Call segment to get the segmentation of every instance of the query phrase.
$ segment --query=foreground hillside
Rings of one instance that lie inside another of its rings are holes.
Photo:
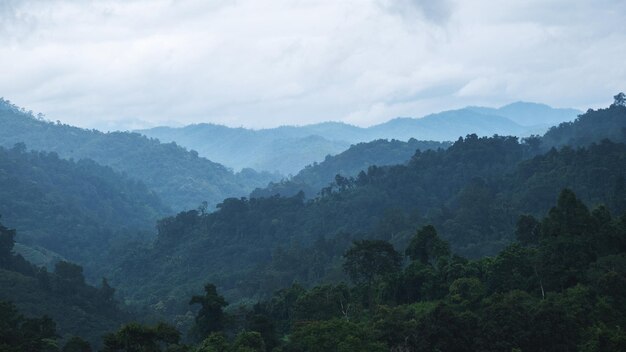
[[[560,192],[557,203],[540,219],[525,215],[517,222],[514,242],[492,257],[470,260],[455,254],[430,224],[414,230],[407,245],[399,248],[384,240],[357,240],[341,255],[341,269],[349,280],[340,283],[320,285],[307,289],[295,283],[275,292],[271,297],[251,305],[231,307],[214,285],[209,282],[186,299],[191,306],[199,306],[195,313],[187,312],[193,320],[186,343],[181,340],[181,331],[168,324],[145,325],[128,323],[102,337],[103,351],[187,351],[200,352],[219,351],[264,352],[268,351],[313,352],[453,351],[464,352],[483,351],[506,352],[512,351],[587,352],[622,351],[626,349],[626,335],[622,328],[626,322],[623,306],[626,302],[626,215],[617,218],[604,206],[589,209],[570,189]],[[47,318],[20,320],[11,306],[0,302],[0,315],[10,318],[3,325],[0,347],[27,346],[45,346],[54,351],[56,341],[54,322]],[[66,343],[63,351],[89,351],[89,345],[81,339],[73,338]],[[45,327],[34,332],[33,326]]]
[[[0,104],[0,146],[11,147],[17,143],[25,143],[30,149],[57,153],[61,158],[90,159],[124,173],[130,177],[143,182],[171,207],[177,210],[196,207],[206,200],[211,208],[222,199],[231,196],[245,195],[257,187],[263,186],[274,179],[273,175],[254,172],[249,169],[237,174],[223,166],[206,159],[173,143],[167,144],[133,133],[122,132],[104,133],[94,130],[88,130],[38,119],[1,99]]]
[[[69,262],[61,261],[56,264],[53,272],[49,272],[44,268],[34,266],[19,255],[12,254],[16,232],[0,224],[0,297],[0,351],[56,351],[39,346],[27,348],[5,345],[6,341],[17,338],[13,332],[9,332],[10,326],[19,320],[10,304],[15,305],[21,313],[31,317],[45,316],[43,318],[26,323],[25,329],[31,329],[29,338],[42,334],[49,339],[55,339],[55,330],[61,337],[80,336],[99,346],[101,337],[105,332],[115,329],[123,322],[132,319],[130,315],[119,310],[114,299],[114,290],[104,279],[98,288],[86,284],[81,267]],[[13,302],[8,305],[5,301]]]

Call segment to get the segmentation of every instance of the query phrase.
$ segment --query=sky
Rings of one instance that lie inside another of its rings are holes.
[[[626,1],[620,0],[339,0],[0,0],[0,96],[26,109],[45,114],[47,119],[90,128],[127,129],[206,122],[255,128],[306,124],[333,120],[367,127],[400,116],[418,117],[435,112],[471,105],[497,106],[516,101],[535,101],[557,107],[592,108],[607,106],[617,92],[626,90]]]

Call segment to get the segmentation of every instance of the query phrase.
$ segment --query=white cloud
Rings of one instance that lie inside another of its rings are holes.
[[[607,104],[614,92],[625,89],[626,34],[619,29],[626,20],[626,3],[619,1],[494,1],[372,0],[321,1],[253,0],[223,1],[178,0],[91,0],[6,0],[0,3],[0,94],[18,104],[46,114],[48,118],[85,126],[135,126],[142,121],[149,125],[176,121],[180,123],[211,122],[258,127],[340,120],[363,125],[376,123],[398,116],[418,116],[435,111],[472,104],[495,105],[521,99],[582,108]]]

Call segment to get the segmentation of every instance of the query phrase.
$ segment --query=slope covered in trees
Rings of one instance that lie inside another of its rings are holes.
[[[112,245],[128,242],[138,235],[145,241],[151,239],[156,220],[172,212],[162,201],[142,183],[132,180],[90,160],[70,161],[59,158],[56,153],[28,152],[24,144],[18,144],[10,149],[0,148],[0,214],[7,225],[21,230],[20,243],[33,247],[42,247],[63,257],[87,266],[90,275],[103,270],[102,265],[108,261],[107,256]]]
[[[207,283],[202,294],[193,294],[188,304],[201,307],[195,312],[190,341],[181,341],[181,331],[163,322],[153,326],[129,323],[103,337],[104,351],[209,351],[255,352],[278,351],[299,352],[460,351],[499,351],[591,352],[626,350],[626,335],[622,328],[626,322],[626,216],[616,217],[604,206],[589,209],[571,190],[565,189],[559,194],[557,203],[540,219],[524,216],[517,222],[514,241],[494,256],[471,260],[455,254],[430,224],[413,231],[408,245],[399,247],[383,240],[357,240],[341,255],[341,267],[350,281],[305,288],[295,283],[277,291],[269,298],[250,305],[229,308],[229,304],[213,284]],[[18,341],[39,344],[55,342],[50,330],[51,321],[44,318],[32,322],[49,328],[42,333],[27,335],[29,325],[14,323],[9,327]],[[0,314],[6,314],[5,305],[0,305]]]
[[[579,116],[574,122],[566,122],[552,128],[544,135],[542,146],[546,149],[552,147],[557,147],[565,145],[574,146],[584,146],[602,139],[607,138],[617,142],[626,142],[626,104],[624,101],[624,93],[620,93],[614,97],[616,101],[609,108],[594,110],[590,110]]]
[[[382,166],[402,164],[406,163],[417,150],[448,148],[452,144],[448,142],[420,141],[412,139],[406,142],[395,140],[379,140],[353,145],[344,152],[332,156],[328,155],[322,162],[309,165],[292,178],[275,183],[271,183],[265,188],[257,188],[250,196],[254,198],[272,196],[278,194],[286,197],[295,195],[302,190],[308,199],[317,196],[320,190],[335,181],[336,174],[346,177],[355,177],[361,170],[366,170],[371,166]]]
[[[114,298],[114,289],[103,278],[100,287],[86,285],[82,267],[66,261],[57,262],[53,272],[33,265],[20,256],[12,253],[16,232],[0,224],[0,299],[0,350],[7,341],[14,341],[8,345],[14,348],[20,339],[22,343],[36,343],[42,346],[22,349],[16,347],[15,351],[54,351],[54,340],[57,336],[65,338],[72,336],[79,336],[99,345],[101,335],[108,331],[115,329],[123,322],[132,318],[118,308]],[[46,316],[41,319],[23,321],[17,313],[16,308],[23,314],[33,317]],[[48,343],[52,343],[49,349],[43,349]],[[27,336],[18,336],[25,332]],[[37,330],[41,334],[34,334]],[[47,343],[41,339],[48,339]]]
[[[104,133],[94,130],[87,130],[58,123],[48,122],[16,107],[5,100],[0,100],[0,146],[11,147],[17,143],[24,143],[31,149],[57,153],[62,158],[82,159],[87,158],[125,173],[130,177],[143,182],[158,194],[168,205],[177,210],[195,207],[205,201],[212,207],[226,197],[247,194],[255,188],[274,180],[275,176],[265,173],[258,173],[249,169],[237,174],[223,166],[201,157],[195,151],[189,151],[173,143],[164,144],[154,139],[150,139],[135,133],[122,132]]]
[[[208,214],[192,210],[161,221],[157,240],[153,249],[138,249],[129,254],[116,271],[114,282],[124,294],[136,301],[142,301],[151,292],[160,292],[160,296],[146,302],[152,304],[168,303],[175,310],[176,301],[199,287],[199,281],[212,281],[231,299],[262,296],[296,280],[306,285],[343,279],[340,267],[341,255],[353,240],[372,238],[387,240],[399,247],[406,246],[415,227],[431,223],[438,227],[455,252],[470,257],[493,255],[510,243],[516,221],[521,214],[541,214],[547,210],[561,188],[569,187],[580,193],[581,197],[591,204],[610,201],[609,206],[617,211],[624,210],[624,187],[620,194],[614,193],[626,175],[626,145],[607,141],[586,149],[561,149],[523,161],[526,155],[532,155],[532,146],[521,144],[513,137],[480,138],[469,135],[446,150],[417,152],[409,164],[384,168],[372,167],[353,180],[343,179],[325,190],[320,198],[305,202],[302,194],[289,198],[226,199],[215,213]]]

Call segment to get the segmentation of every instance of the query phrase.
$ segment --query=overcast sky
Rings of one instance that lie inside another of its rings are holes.
[[[626,89],[626,0],[506,0],[429,0],[210,0],[0,0],[0,95],[19,105],[45,114],[47,118],[86,127],[124,128],[209,122],[256,128],[334,120],[365,126],[402,116],[418,117],[433,112],[470,105],[496,106],[519,100],[541,102],[560,107],[589,108],[609,105],[614,94]]]

